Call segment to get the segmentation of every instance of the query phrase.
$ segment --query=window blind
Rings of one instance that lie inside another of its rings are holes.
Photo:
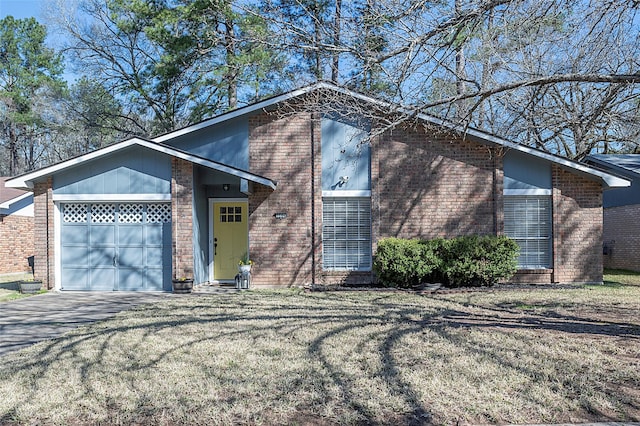
[[[323,198],[323,225],[322,230],[323,252],[323,268],[331,270],[371,270],[371,203],[369,198]]]
[[[534,269],[550,268],[552,264],[552,225],[551,196],[504,196],[504,231],[507,236],[515,240],[520,247],[519,268]]]

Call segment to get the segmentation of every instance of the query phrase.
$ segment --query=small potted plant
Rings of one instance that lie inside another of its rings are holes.
[[[173,293],[178,294],[184,294],[191,293],[193,288],[193,278],[182,277],[178,278],[174,278],[172,281],[172,285]]]
[[[42,286],[42,280],[34,278],[30,278],[19,281],[19,286],[20,292],[24,294],[32,294],[37,293],[41,290]]]
[[[249,257],[248,253],[245,252],[245,253],[240,260],[238,264],[238,269],[240,273],[247,273],[251,271],[251,266],[253,262]]]

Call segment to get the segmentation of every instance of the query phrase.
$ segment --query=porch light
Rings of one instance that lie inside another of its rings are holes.
[[[222,186],[224,191],[229,191],[230,188],[230,184],[223,184],[223,186]]]

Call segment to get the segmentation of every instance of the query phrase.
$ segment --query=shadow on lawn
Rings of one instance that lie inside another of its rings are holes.
[[[575,316],[563,316],[550,311],[539,313],[521,311],[510,305],[470,309],[470,304],[447,299],[445,303],[411,304],[409,300],[386,294],[362,297],[333,293],[286,296],[268,293],[255,293],[240,295],[227,295],[169,302],[139,307],[134,313],[138,320],[128,326],[116,321],[106,321],[39,345],[31,357],[14,357],[11,370],[3,375],[27,372],[35,381],[26,399],[42,396],[37,380],[56,367],[59,359],[71,357],[79,370],[84,392],[75,398],[90,398],[99,393],[91,379],[108,362],[117,337],[125,333],[143,333],[137,340],[128,342],[127,352],[133,354],[144,351],[147,340],[162,331],[196,325],[204,331],[189,337],[180,344],[170,344],[144,362],[122,360],[122,370],[152,370],[168,359],[179,356],[205,342],[217,339],[231,340],[254,339],[261,335],[275,332],[287,340],[293,340],[300,331],[318,330],[314,338],[305,344],[306,356],[329,381],[316,380],[323,385],[316,401],[298,401],[296,412],[284,423],[339,424],[339,419],[327,419],[316,405],[332,397],[332,389],[339,388],[341,410],[354,412],[359,424],[387,424],[392,423],[416,425],[458,421],[450,413],[434,412],[429,405],[438,395],[426,395],[409,380],[407,366],[398,358],[408,337],[421,337],[426,329],[451,342],[474,358],[489,357],[504,368],[512,369],[540,383],[548,379],[536,371],[502,355],[493,347],[484,347],[472,339],[461,339],[460,330],[486,328],[502,333],[519,330],[549,331],[574,335],[596,335],[635,340],[640,336],[640,327],[621,323],[595,321]],[[365,351],[369,342],[375,342],[380,367],[366,373],[369,380],[382,379],[388,393],[401,400],[408,409],[401,412],[381,412],[371,408],[364,399],[359,376],[345,370],[342,358],[335,355],[335,345],[343,337],[348,341],[355,335],[360,337],[349,350]],[[141,398],[127,421],[143,424],[158,422],[162,404],[157,406],[147,398]],[[274,421],[269,411],[260,409],[257,404],[252,417],[237,422]],[[288,398],[305,387],[305,378],[298,378],[291,389],[280,389],[278,398]],[[628,394],[629,406],[623,410],[627,418],[634,418],[640,410],[637,399]],[[11,407],[0,415],[0,423],[5,424],[17,420],[18,407]],[[94,342],[99,355],[92,360],[82,354],[82,344]],[[618,420],[615,416],[584,406],[595,420]],[[613,400],[620,399],[619,388],[605,390]],[[485,422],[505,422],[505,418],[480,418]],[[576,385],[567,381],[562,386],[580,392]],[[260,325],[243,328],[236,325],[244,322]],[[230,395],[225,402],[233,404],[236,396]],[[118,410],[118,401],[112,401],[113,410]],[[357,334],[370,328],[370,332]]]

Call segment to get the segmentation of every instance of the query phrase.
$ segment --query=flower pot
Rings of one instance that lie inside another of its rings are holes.
[[[239,272],[242,273],[249,273],[251,270],[251,265],[239,265],[238,268]]]
[[[40,291],[42,287],[42,281],[35,280],[33,281],[23,281],[19,282],[19,284],[20,292],[26,294],[32,294],[36,293]]]
[[[192,292],[193,286],[193,279],[172,279],[172,285],[173,293],[178,294],[187,294]]]

